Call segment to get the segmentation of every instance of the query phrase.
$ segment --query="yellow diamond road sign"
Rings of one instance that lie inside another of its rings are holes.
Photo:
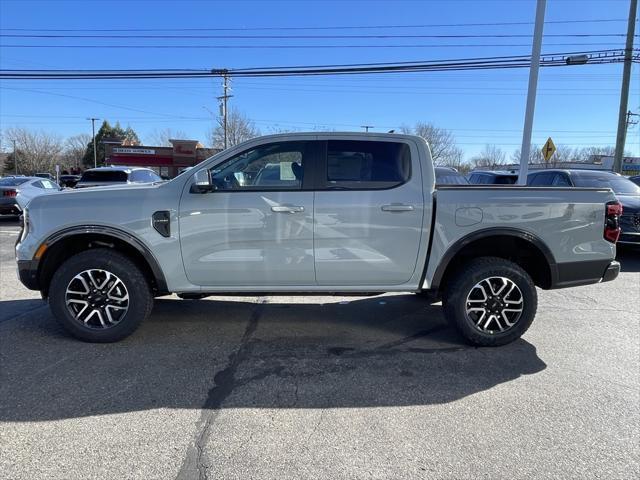
[[[552,157],[556,150],[556,146],[550,136],[542,148],[542,152],[545,162],[548,162],[551,157]]]

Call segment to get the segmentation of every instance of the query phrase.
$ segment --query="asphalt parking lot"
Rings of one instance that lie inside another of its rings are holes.
[[[7,479],[170,478],[186,479],[413,478],[591,478],[624,479],[640,477],[640,251],[621,251],[622,272],[617,281],[567,290],[541,291],[538,317],[524,338],[503,348],[468,348],[446,324],[440,308],[410,294],[369,297],[236,297],[187,301],[169,297],[158,300],[151,317],[135,335],[119,343],[106,345],[87,344],[68,338],[54,322],[46,304],[17,282],[12,250],[18,229],[14,221],[0,219],[0,476]]]

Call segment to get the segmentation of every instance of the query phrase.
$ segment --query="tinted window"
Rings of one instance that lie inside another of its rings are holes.
[[[545,172],[541,173],[537,173],[528,181],[528,185],[533,186],[551,186],[556,175],[556,172]]]
[[[388,142],[353,141],[327,141],[327,163],[326,186],[339,186],[343,188],[388,188],[402,184],[409,179],[411,162],[410,150],[408,145],[402,143]]]
[[[640,187],[636,185],[627,178],[610,173],[604,172],[574,172],[572,174],[572,178],[576,187],[584,187],[611,188],[616,194],[629,194],[636,195],[640,194]]]
[[[553,186],[564,187],[570,187],[572,186],[568,178],[565,174],[558,173],[554,179],[553,182]]]
[[[125,183],[127,182],[128,174],[124,171],[112,171],[114,170],[99,171],[88,171],[84,172],[81,178],[80,182],[104,182]]]
[[[27,179],[29,178],[3,178],[5,179],[0,179],[0,186],[17,186],[22,184],[29,180]]]
[[[218,190],[259,190],[272,189],[297,190],[302,188],[305,161],[307,154],[308,142],[283,142],[261,146],[242,153],[213,168],[211,172],[213,183]]]
[[[515,184],[517,180],[517,177],[515,176],[499,175],[495,175],[493,183],[496,184]]]

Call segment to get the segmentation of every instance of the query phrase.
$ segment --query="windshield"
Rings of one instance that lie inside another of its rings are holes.
[[[590,172],[577,172],[572,174],[572,178],[575,186],[580,187],[611,188],[615,194],[640,195],[640,187],[624,177],[605,172],[600,173]]]
[[[86,171],[82,176],[80,182],[113,182],[126,183],[128,178],[127,172],[122,171],[118,171],[109,170],[105,171]]]
[[[28,181],[28,178],[3,178],[5,179],[0,179],[0,186],[17,186],[22,184]]]

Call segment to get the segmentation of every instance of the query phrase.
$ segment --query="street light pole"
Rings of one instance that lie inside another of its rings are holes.
[[[542,39],[546,4],[546,0],[537,0],[536,14],[534,32],[529,78],[527,99],[522,142],[518,184],[523,185],[527,184],[528,165],[531,143],[533,121],[535,105]]]
[[[100,119],[99,118],[95,118],[91,117],[93,118],[88,118],[88,120],[91,120],[92,124],[93,149],[94,157],[94,168],[98,167],[97,166],[97,149],[95,135],[95,121]]]
[[[622,82],[620,99],[618,123],[613,168],[615,172],[620,173],[622,169],[622,162],[624,153],[627,119],[627,111],[631,70],[633,47],[633,43],[635,28],[635,19],[637,11],[637,0],[630,0],[629,16],[625,49],[625,53]]]
[[[14,139],[12,140],[13,144],[13,158],[15,170],[15,173],[17,176],[18,172],[18,162],[16,146],[16,140]]]

